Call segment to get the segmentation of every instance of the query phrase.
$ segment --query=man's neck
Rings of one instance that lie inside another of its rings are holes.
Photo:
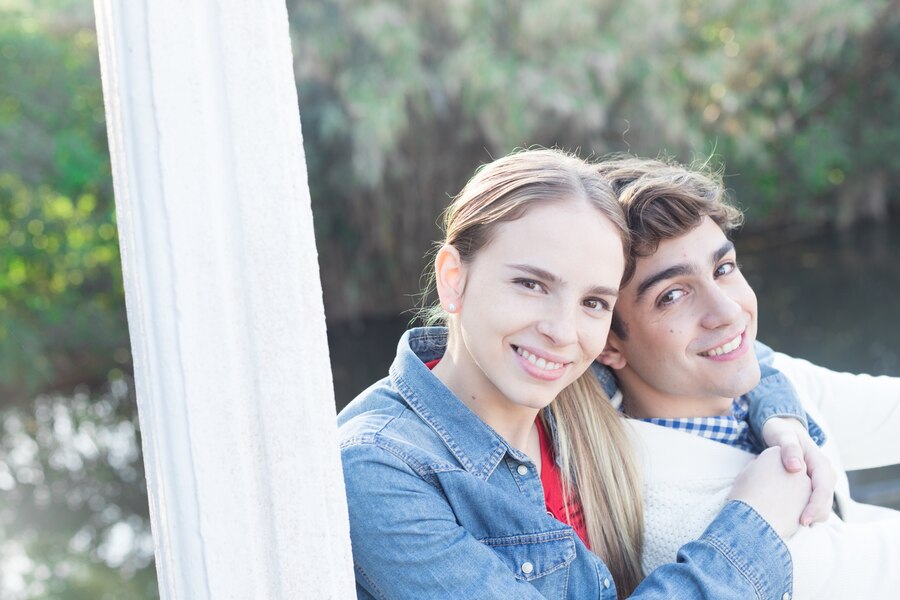
[[[674,419],[719,416],[731,413],[733,399],[712,397],[668,394],[651,388],[640,382],[636,382],[620,379],[619,383],[623,398],[623,410],[628,416],[641,419],[646,418],[661,418]]]

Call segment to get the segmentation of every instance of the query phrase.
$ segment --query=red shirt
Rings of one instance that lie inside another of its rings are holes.
[[[560,471],[555,459],[552,443],[541,421],[537,418],[536,423],[540,440],[541,456],[541,481],[545,497],[545,505],[548,512],[558,520],[571,526],[587,547],[590,548],[582,511],[580,504],[574,500],[568,504],[568,519]]]
[[[558,520],[571,526],[582,541],[590,548],[580,503],[572,502],[568,505],[568,520],[564,498],[562,481],[560,472],[555,460],[552,443],[540,419],[536,419],[536,424],[539,436],[541,457],[541,482],[545,498],[545,507],[548,513]],[[433,369],[440,359],[425,363],[429,369]]]

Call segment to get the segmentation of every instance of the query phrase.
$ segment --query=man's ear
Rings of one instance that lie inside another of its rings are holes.
[[[454,246],[448,244],[443,246],[438,250],[435,260],[436,286],[441,306],[449,313],[455,313],[461,310],[467,270],[458,251]]]
[[[597,361],[615,370],[619,370],[625,367],[627,362],[623,349],[622,341],[614,332],[610,331],[605,348],[597,358]]]

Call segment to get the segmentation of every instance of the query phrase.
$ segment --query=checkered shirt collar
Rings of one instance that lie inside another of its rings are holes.
[[[641,420],[647,422],[689,433],[741,449],[750,452],[759,453],[760,449],[759,445],[751,431],[748,420],[749,402],[744,396],[733,401],[731,414],[717,416],[672,419],[660,418],[646,418]]]

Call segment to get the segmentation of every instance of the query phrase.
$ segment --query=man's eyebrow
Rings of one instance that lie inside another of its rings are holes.
[[[524,264],[508,264],[506,267],[528,273],[541,280],[550,283],[559,284],[561,280],[558,276],[550,272],[535,266]],[[595,285],[590,288],[587,293],[591,295],[596,295],[618,297],[618,289],[614,287],[610,287],[601,285]]]
[[[647,277],[641,281],[637,288],[636,300],[639,301],[649,289],[661,281],[675,277],[692,274],[696,271],[691,265],[685,264],[674,265]],[[717,262],[735,248],[734,244],[731,240],[728,240],[712,254],[712,263]]]
[[[731,240],[727,240],[713,255],[713,263],[717,262],[735,248],[734,244]]]
[[[640,301],[641,299],[649,289],[661,281],[669,279],[678,276],[688,275],[694,273],[695,269],[690,265],[682,263],[669,267],[647,277],[639,283],[637,288],[636,301]]]

